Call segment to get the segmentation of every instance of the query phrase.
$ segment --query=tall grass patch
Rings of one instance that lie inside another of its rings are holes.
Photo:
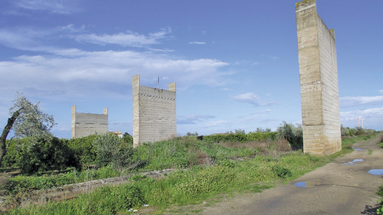
[[[329,160],[325,157],[319,157],[302,154],[294,151],[293,153],[285,154],[277,158],[272,158],[261,156],[257,156],[251,159],[240,161],[233,161],[229,164],[224,164],[212,166],[195,166],[187,170],[179,170],[161,179],[154,179],[143,176],[132,177],[130,184],[113,187],[107,187],[101,188],[89,194],[84,194],[77,198],[72,200],[38,206],[31,206],[21,209],[13,210],[10,214],[47,214],[55,212],[57,214],[95,213],[98,214],[111,214],[119,212],[125,212],[131,207],[135,207],[144,204],[148,204],[152,206],[165,207],[172,204],[183,205],[197,202],[221,193],[232,192],[259,192],[269,187],[259,183],[275,182],[277,180],[286,180],[298,177],[306,172],[324,164]]]

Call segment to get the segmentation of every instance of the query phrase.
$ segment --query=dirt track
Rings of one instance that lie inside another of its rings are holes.
[[[315,170],[288,184],[275,187],[256,194],[247,194],[231,198],[226,198],[221,202],[208,207],[203,206],[203,214],[215,215],[230,214],[237,215],[241,214],[245,215],[281,215],[292,214],[296,215],[311,214],[374,214],[376,204],[379,198],[376,194],[379,186],[383,185],[382,176],[372,175],[367,172],[372,169],[383,169],[383,150],[376,145],[380,140],[381,135],[376,138],[354,144],[355,151],[343,157],[339,158],[335,161]],[[299,187],[294,185],[298,182],[305,182],[305,187]],[[363,159],[363,161],[351,163],[354,159]],[[374,151],[369,156],[369,149]]]

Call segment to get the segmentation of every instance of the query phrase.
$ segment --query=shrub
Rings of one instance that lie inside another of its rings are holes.
[[[116,135],[106,133],[99,135],[94,139],[93,144],[94,149],[95,147],[96,156],[95,163],[99,166],[103,166],[112,165],[116,168],[120,168],[126,166],[131,162],[129,158],[132,156],[133,150]]]
[[[73,150],[75,154],[77,159],[81,162],[81,166],[85,166],[88,164],[92,164],[94,163],[96,158],[96,154],[95,150],[93,146],[93,142],[94,140],[97,136],[95,133],[94,135],[90,135],[85,137],[79,138],[73,138],[68,141],[68,146]]]
[[[28,143],[28,138],[24,138],[18,139],[19,138],[15,139],[7,140],[7,146],[8,144],[7,152],[3,158],[2,163],[1,162],[2,167],[12,167],[17,168],[18,165],[20,160],[20,155],[21,149],[23,145]]]
[[[128,143],[133,144],[133,137],[127,132],[126,131],[123,135],[122,139],[124,143]]]
[[[20,152],[20,156],[19,160],[17,164],[20,168],[23,173],[32,174],[32,173],[41,172],[39,173],[49,170],[62,170],[68,167],[78,166],[79,164],[78,160],[74,157],[74,151],[68,147],[65,140],[54,137],[48,138],[44,137],[39,139],[29,138],[27,142],[21,145]]]
[[[284,121],[280,127],[278,127],[277,131],[280,138],[284,138],[285,139],[291,144],[292,148],[296,150],[298,149],[302,149],[303,147],[303,131],[302,126],[298,124],[295,127],[293,124],[289,124]]]

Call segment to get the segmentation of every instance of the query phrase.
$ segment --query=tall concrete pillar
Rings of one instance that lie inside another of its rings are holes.
[[[336,51],[334,30],[329,30],[317,13],[315,0],[305,0],[295,4],[296,11],[298,46],[301,93],[302,117],[304,152],[316,155],[328,155],[341,150],[341,142],[340,119],[339,104],[338,81]]]
[[[159,141],[168,139],[176,136],[176,83],[169,84],[168,90],[153,88],[140,85],[140,76],[138,74],[132,78],[133,106],[133,147],[137,147],[143,143],[151,142],[152,143]]]
[[[138,74],[132,78],[132,83],[133,103],[133,147],[136,147],[140,145],[140,104],[139,100],[140,100],[139,96],[140,80],[140,75]]]
[[[75,138],[76,136],[76,105],[73,105],[72,107],[71,114],[71,118],[72,120],[71,119],[72,134],[72,138]]]

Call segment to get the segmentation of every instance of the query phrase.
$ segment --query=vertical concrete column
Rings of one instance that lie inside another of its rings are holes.
[[[76,124],[75,126],[76,120],[76,105],[73,105],[72,107],[71,116],[71,120],[72,134],[72,138],[75,138],[76,134]]]
[[[139,75],[137,75],[132,78],[133,108],[133,147],[137,147],[143,143],[152,143],[170,138],[176,136],[176,83],[169,84],[169,90],[159,89],[140,85],[139,79]]]
[[[341,150],[340,121],[339,106],[338,81],[336,59],[336,53],[334,31],[328,29],[317,13],[315,0],[304,0],[296,4],[297,35],[298,41],[299,66],[301,90],[302,120],[304,145],[304,152],[317,155],[328,155]]]
[[[133,147],[136,147],[140,145],[140,104],[139,99],[140,79],[140,75],[138,74],[132,78],[132,84],[133,104]]]
[[[107,120],[106,127],[106,132],[108,132],[108,108],[104,108],[103,110],[103,114],[106,115],[106,119],[107,117],[106,122]]]

